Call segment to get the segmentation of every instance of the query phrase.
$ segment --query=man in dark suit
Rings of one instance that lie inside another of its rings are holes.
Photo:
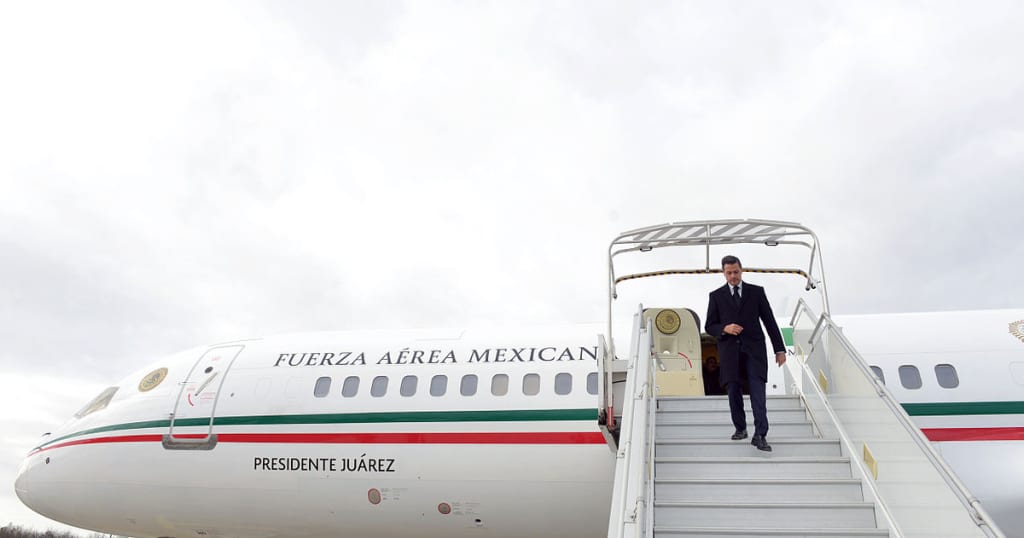
[[[767,357],[764,334],[759,323],[764,325],[775,352],[776,363],[781,366],[786,362],[786,356],[783,339],[763,288],[742,281],[742,267],[739,259],[732,255],[722,258],[722,268],[727,284],[710,293],[705,330],[716,338],[720,365],[720,383],[727,388],[732,420],[736,430],[731,439],[736,440],[747,438],[746,421],[743,401],[741,372],[747,376],[755,429],[751,444],[763,451],[772,451],[766,440],[768,428],[766,405]]]

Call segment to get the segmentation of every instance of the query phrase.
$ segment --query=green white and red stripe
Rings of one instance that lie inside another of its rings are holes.
[[[235,416],[214,418],[213,424],[217,429],[217,443],[339,444],[604,444],[606,439],[595,429],[597,409],[577,409],[502,410],[498,411],[443,411]],[[50,441],[35,448],[32,453],[77,445],[116,443],[159,443],[171,424],[167,419],[116,424],[79,431]],[[432,424],[433,431],[376,431],[238,431],[248,427],[259,429],[268,426],[321,426],[358,424],[379,425],[389,430],[399,427],[406,430],[410,424]],[[203,438],[206,434],[178,430],[189,428],[207,428],[211,423],[206,417],[175,420],[175,438]],[[566,426],[562,430],[542,431],[538,428],[522,430],[512,423],[541,423]],[[506,423],[506,428],[488,428],[495,431],[481,431],[480,423]],[[474,422],[473,431],[437,431],[442,428],[453,430],[463,429]],[[127,433],[154,429],[165,430],[158,433]]]

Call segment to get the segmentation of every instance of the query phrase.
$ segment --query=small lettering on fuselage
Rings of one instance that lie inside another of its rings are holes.
[[[564,361],[597,360],[598,352],[597,346],[549,347],[495,348],[473,349],[461,355],[454,350],[431,349],[427,350],[405,348],[395,351],[386,351],[375,360],[377,365],[395,365],[464,363],[557,362]],[[274,367],[285,366],[293,367],[308,366],[336,366],[367,365],[366,352],[339,351],[341,352],[312,352],[280,353],[274,363]]]
[[[289,471],[312,472],[364,472],[387,473],[396,472],[394,458],[367,458],[365,453],[360,456],[355,458],[337,458],[333,457],[323,458],[297,457],[255,457],[253,467],[257,471]]]

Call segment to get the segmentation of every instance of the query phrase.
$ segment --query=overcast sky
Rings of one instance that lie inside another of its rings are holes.
[[[761,2],[553,3],[325,2],[295,3],[0,3],[0,424],[0,524],[48,525],[18,502],[12,490],[17,465],[42,432],[51,430],[106,385],[162,355],[219,341],[301,330],[583,322],[604,320],[607,243],[619,232],[649,224],[711,218],[766,218],[802,222],[821,237],[834,313],[859,313],[1021,307],[1024,293],[1010,272],[1024,264],[1020,203],[1024,197],[1024,5],[1018,2]]]

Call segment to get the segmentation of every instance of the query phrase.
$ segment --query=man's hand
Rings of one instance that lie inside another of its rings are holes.
[[[786,352],[777,352],[776,355],[776,362],[779,367],[780,367],[785,364],[786,360]]]
[[[737,324],[734,323],[726,325],[723,329],[723,333],[724,332],[731,335],[737,336],[743,331],[743,327]]]

